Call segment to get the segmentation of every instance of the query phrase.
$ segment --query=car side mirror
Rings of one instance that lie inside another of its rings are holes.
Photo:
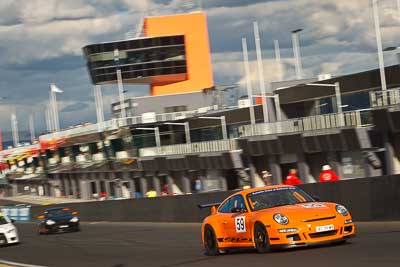
[[[39,215],[35,218],[40,219],[45,219],[45,216],[43,215]]]
[[[244,208],[234,207],[236,208],[232,208],[231,211],[231,213],[243,213],[248,211]]]
[[[317,201],[320,201],[320,197],[316,195],[313,195],[312,198]]]
[[[14,219],[10,219],[11,223],[14,224],[15,222],[15,220]]]

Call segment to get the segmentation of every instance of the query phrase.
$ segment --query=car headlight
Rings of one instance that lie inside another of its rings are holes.
[[[347,216],[349,213],[347,209],[342,205],[336,205],[336,211],[343,216]]]
[[[46,223],[48,225],[54,225],[55,223],[55,221],[51,220],[47,220]]]
[[[75,223],[79,221],[80,220],[76,217],[72,217],[74,218],[70,219],[70,223],[71,222]]]
[[[289,223],[289,222],[288,218],[285,215],[278,213],[274,215],[273,218],[276,222],[282,225],[285,225]]]

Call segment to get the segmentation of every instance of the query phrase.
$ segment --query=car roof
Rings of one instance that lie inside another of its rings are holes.
[[[45,212],[54,211],[58,210],[67,209],[69,210],[69,208],[63,207],[58,207],[54,208],[50,208],[45,210]]]
[[[239,194],[243,195],[247,195],[247,194],[259,191],[267,190],[277,188],[292,188],[296,186],[286,185],[271,185],[273,186],[268,186],[252,188],[247,189],[243,190],[240,191],[228,197],[230,197],[235,195],[239,195]]]

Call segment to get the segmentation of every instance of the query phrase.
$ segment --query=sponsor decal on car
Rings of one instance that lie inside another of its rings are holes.
[[[246,232],[246,227],[245,223],[246,221],[245,216],[237,216],[236,218],[235,216],[235,220],[236,232],[238,233],[242,233]]]

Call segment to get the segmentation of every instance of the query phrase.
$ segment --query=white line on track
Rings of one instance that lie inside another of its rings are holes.
[[[46,267],[44,266],[36,265],[26,264],[14,262],[10,261],[0,260],[0,264],[5,264],[18,267]]]

